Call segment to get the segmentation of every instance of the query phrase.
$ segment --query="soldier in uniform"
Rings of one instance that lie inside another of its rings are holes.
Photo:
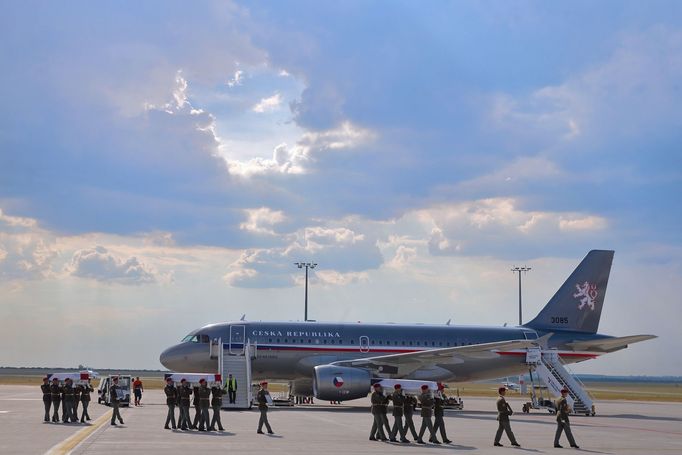
[[[228,395],[230,404],[235,404],[236,400],[237,383],[236,378],[233,378],[232,374],[228,374],[228,378],[226,381]]]
[[[428,389],[428,385],[422,385],[421,388],[422,392],[419,398],[421,406],[421,411],[422,423],[417,441],[420,444],[426,444],[423,440],[423,436],[427,427],[430,433],[429,441],[439,445],[440,443],[435,437],[433,425],[431,420],[434,403],[434,399]]]
[[[404,430],[404,435],[406,436],[408,430],[410,431],[414,441],[417,441],[418,437],[413,420],[413,415],[415,407],[417,401],[415,397],[411,395],[407,395],[405,398],[404,406],[403,408],[405,421]]]
[[[439,430],[440,432],[441,438],[445,444],[453,442],[447,438],[444,422],[444,409],[446,397],[444,393],[444,386],[442,383],[438,383],[438,390],[434,398],[434,440]],[[438,442],[434,441],[430,441],[433,442]]]
[[[91,400],[90,393],[94,391],[94,389],[91,384],[90,379],[88,379],[87,383],[83,385],[81,391],[82,413],[80,421],[83,423],[87,420],[91,420],[88,411],[88,407]]]
[[[52,378],[52,384],[50,385],[50,389],[53,411],[52,422],[59,422],[59,410],[61,398],[61,388],[59,384],[58,378]]]
[[[113,381],[113,385],[109,388],[110,395],[110,399],[111,405],[113,410],[111,420],[111,425],[118,425],[115,423],[116,417],[122,425],[124,423],[120,414],[119,409],[119,402],[118,391],[121,389],[118,385],[119,378],[114,376]]]
[[[209,408],[211,399],[211,392],[205,379],[201,378],[199,382],[200,386],[198,389],[199,402],[200,414],[199,427],[199,431],[208,431],[210,424]]]
[[[50,408],[52,403],[50,386],[48,377],[44,377],[42,386],[41,384],[42,398],[45,412],[44,417],[44,422],[50,422]]]
[[[392,414],[394,417],[394,424],[390,434],[390,441],[397,442],[396,436],[400,433],[400,441],[403,443],[409,443],[409,440],[405,439],[406,430],[403,426],[404,407],[406,402],[406,398],[403,392],[400,384],[395,384],[392,396],[393,407]]]
[[[76,421],[76,417],[73,413],[74,409],[74,390],[72,385],[72,381],[69,377],[65,379],[65,384],[63,387],[63,420],[65,423],[74,422]]]
[[[497,401],[498,421],[498,429],[495,436],[494,442],[494,446],[502,447],[500,441],[503,431],[507,434],[512,446],[520,447],[515,438],[510,426],[510,422],[509,417],[514,413],[505,398],[506,390],[505,386],[498,389],[499,397]]]
[[[561,389],[561,398],[558,399],[556,404],[557,414],[557,429],[555,434],[554,443],[554,448],[561,448],[559,441],[562,431],[564,431],[571,447],[575,448],[579,448],[574,439],[572,433],[569,422],[569,414],[571,409],[566,399],[568,393],[568,389]]]
[[[166,401],[168,409],[167,417],[164,428],[166,429],[170,429],[169,424],[170,422],[172,425],[172,429],[177,429],[174,410],[178,399],[178,390],[174,386],[172,382],[172,378],[168,377],[166,380],[166,385],[164,388],[164,392],[166,396]]]
[[[78,384],[73,387],[74,393],[73,411],[72,414],[73,417],[75,422],[78,422],[78,410],[79,404],[81,400],[82,385]]]
[[[374,384],[374,391],[371,395],[371,412],[373,416],[373,424],[371,428],[369,439],[373,441],[376,440],[386,441],[387,439],[384,433],[384,423],[383,416],[385,416],[386,401],[380,384],[378,383]]]
[[[193,396],[192,403],[195,409],[195,413],[192,425],[189,427],[192,429],[197,429],[201,418],[201,414],[199,394],[199,387],[196,386],[192,388],[193,392]]]
[[[188,430],[188,428],[191,428],[191,423],[189,411],[190,403],[191,399],[190,398],[193,392],[186,380],[185,378],[181,379],[181,384],[178,390],[180,413],[179,420],[178,424],[182,430]]]
[[[224,431],[221,421],[220,413],[222,406],[222,398],[227,388],[220,388],[220,382],[216,382],[211,388],[212,396],[211,404],[213,411],[213,416],[210,427],[210,431],[216,431],[216,423],[219,431]]]
[[[262,426],[265,425],[269,434],[273,434],[273,432],[268,421],[267,415],[268,409],[268,403],[269,393],[267,389],[268,382],[264,381],[260,383],[261,388],[257,394],[258,407],[260,411],[260,417],[257,432],[259,434],[263,434]]]

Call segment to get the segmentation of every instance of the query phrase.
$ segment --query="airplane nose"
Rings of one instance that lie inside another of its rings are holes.
[[[180,346],[176,345],[168,348],[161,353],[159,359],[161,364],[166,368],[172,371],[179,371],[184,357],[182,353]]]

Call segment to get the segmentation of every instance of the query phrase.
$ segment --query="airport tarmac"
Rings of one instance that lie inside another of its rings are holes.
[[[516,412],[512,417],[512,427],[523,448],[510,448],[505,436],[502,441],[504,448],[491,447],[497,427],[494,398],[464,398],[464,411],[447,410],[445,419],[448,436],[455,443],[441,446],[374,442],[367,440],[372,421],[366,398],[334,406],[323,402],[290,408],[275,408],[268,414],[276,435],[256,435],[258,411],[224,411],[221,418],[227,431],[220,433],[207,433],[163,430],[166,413],[165,399],[161,390],[150,390],[143,395],[143,407],[122,408],[125,425],[113,427],[109,424],[110,409],[93,401],[90,407],[92,420],[91,425],[42,423],[43,407],[39,388],[24,386],[0,386],[0,454],[72,453],[77,454],[171,454],[235,452],[253,454],[393,454],[440,453],[444,450],[475,454],[522,452],[547,453],[571,453],[576,449],[554,449],[552,445],[556,423],[554,416],[538,410],[526,415],[520,412],[522,399],[512,396],[507,398]],[[682,454],[682,416],[679,403],[605,401],[598,404],[596,417],[575,416],[571,419],[573,431],[582,452],[610,454]],[[419,428],[420,418],[415,416],[415,422]]]

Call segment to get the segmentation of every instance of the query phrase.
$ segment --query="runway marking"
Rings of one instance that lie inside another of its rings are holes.
[[[0,414],[8,413],[11,411],[1,411],[0,409]]]
[[[89,436],[108,422],[111,418],[112,410],[106,412],[98,418],[88,427],[84,428],[68,438],[54,446],[46,452],[46,455],[66,455],[68,454],[81,443],[86,440]]]

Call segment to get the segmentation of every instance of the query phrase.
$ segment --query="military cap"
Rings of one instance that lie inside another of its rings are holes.
[[[186,382],[186,379],[184,378],[182,378],[180,382],[182,383]]]
[[[422,391],[423,390],[427,390],[429,387],[429,386],[425,384],[421,386]]]
[[[261,386],[269,384],[268,383],[267,381],[264,381],[260,382],[260,384]]]
[[[375,388],[381,388],[381,384],[377,383],[376,383],[372,386]]]
[[[199,381],[199,383],[204,383],[205,381],[204,377],[203,379],[202,377]]]
[[[394,387],[394,389],[401,389],[401,385],[399,384],[395,384]]]
[[[564,388],[561,390],[561,393],[568,393],[568,389]]]
[[[444,390],[445,386],[441,383],[438,383],[437,388],[438,386],[438,390]]]
[[[499,387],[498,392],[499,393],[501,393],[507,390],[506,387],[502,386],[503,387]]]

